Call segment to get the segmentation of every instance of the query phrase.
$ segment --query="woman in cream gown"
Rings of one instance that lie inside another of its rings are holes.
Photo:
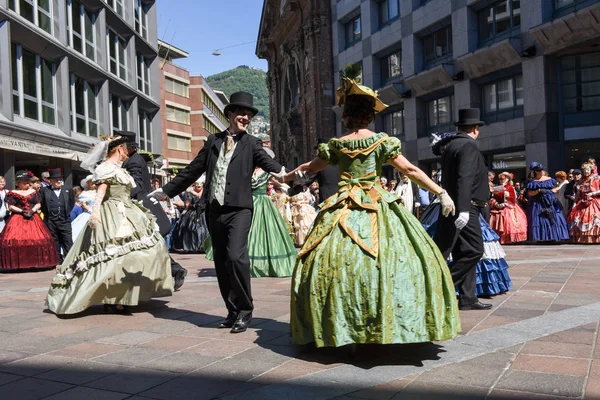
[[[88,225],[79,236],[62,264],[57,269],[48,293],[47,307],[58,315],[78,313],[95,304],[105,304],[105,311],[127,314],[127,306],[134,306],[153,297],[171,296],[173,289],[169,257],[164,240],[155,228],[154,217],[138,203],[130,200],[130,191],[135,184],[133,179],[120,165],[127,157],[126,138],[119,137],[101,143],[91,151],[91,161],[85,165],[93,169],[93,181],[97,186],[97,194]],[[107,154],[104,162],[94,168],[98,154]]]

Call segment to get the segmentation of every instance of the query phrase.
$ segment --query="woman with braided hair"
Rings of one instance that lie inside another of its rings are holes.
[[[172,296],[173,285],[168,254],[164,240],[156,228],[154,216],[139,203],[130,200],[130,191],[135,184],[133,179],[121,165],[127,157],[126,137],[112,137],[100,143],[90,151],[89,157],[80,165],[93,173],[92,182],[97,185],[97,193],[87,226],[78,237],[62,264],[58,267],[50,287],[46,303],[48,308],[57,315],[78,313],[95,304],[104,304],[105,311],[129,315],[128,306],[137,306],[139,301],[146,301],[153,297]]]

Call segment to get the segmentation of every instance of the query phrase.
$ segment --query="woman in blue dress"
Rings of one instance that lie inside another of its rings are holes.
[[[532,162],[529,169],[535,173],[535,177],[527,185],[528,205],[527,203],[528,241],[560,241],[569,239],[569,233],[566,221],[563,214],[561,206],[552,189],[557,186],[557,182],[552,178],[543,175],[544,168],[542,164],[536,162]]]

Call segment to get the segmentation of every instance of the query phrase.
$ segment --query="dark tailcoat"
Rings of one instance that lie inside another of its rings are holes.
[[[481,213],[482,207],[473,205],[471,201],[482,202],[487,202],[489,198],[489,188],[486,162],[477,145],[476,141],[465,133],[458,133],[456,137],[448,143],[442,154],[441,162],[442,168],[442,185],[454,202],[456,207],[456,215],[446,217],[440,216],[434,240],[446,259],[451,253],[453,261],[449,266],[456,286],[459,292],[459,304],[464,305],[472,304],[478,301],[475,293],[476,287],[476,265],[483,254],[483,241],[479,217]],[[469,212],[469,218],[467,226],[460,230],[455,227],[454,222],[460,212]]]
[[[252,220],[253,202],[251,180],[255,167],[259,167],[268,172],[281,172],[282,166],[265,153],[261,140],[244,132],[236,135],[237,144],[233,152],[226,175],[224,204],[208,203],[207,211],[209,231],[212,239],[215,268],[222,297],[229,312],[241,318],[249,318],[253,309],[250,281],[250,264],[247,245],[249,232]],[[215,135],[210,135],[202,149],[191,163],[173,179],[163,187],[164,193],[172,197],[184,190],[199,178],[202,174],[206,172],[206,183],[204,187],[203,197],[206,201],[211,191],[213,175],[222,147],[226,138],[226,131]]]
[[[70,214],[75,202],[73,193],[71,189],[62,187],[58,197],[51,187],[43,187],[41,190],[42,204],[42,211],[44,215],[44,220],[54,240],[57,251],[60,257],[62,251],[62,256],[66,255],[72,246],[72,232]]]

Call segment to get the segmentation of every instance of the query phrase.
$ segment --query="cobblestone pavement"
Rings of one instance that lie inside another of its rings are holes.
[[[44,300],[53,271],[0,275],[0,399],[214,399],[406,399],[418,398],[505,399],[553,399],[576,398],[600,399],[600,341],[598,334],[600,315],[600,246],[506,246],[513,285],[511,292],[489,300],[495,305],[491,311],[461,311],[463,333],[453,340],[440,343],[384,346],[358,346],[356,350],[299,348],[290,344],[289,329],[289,279],[261,278],[252,281],[256,308],[250,329],[246,333],[234,335],[215,327],[225,314],[212,266],[202,255],[174,255],[190,272],[183,288],[171,298],[155,300],[137,307],[133,316],[105,315],[99,306],[76,318],[60,319],[44,310]]]

